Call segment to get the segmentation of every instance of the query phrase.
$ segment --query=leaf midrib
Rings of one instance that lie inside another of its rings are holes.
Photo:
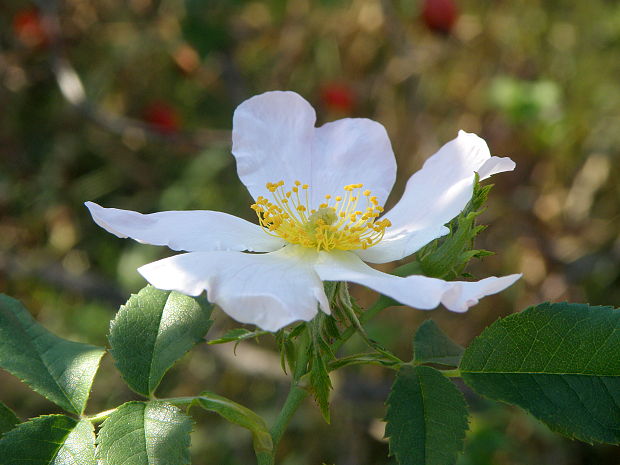
[[[164,313],[168,304],[169,300],[172,295],[172,292],[169,292],[166,298],[158,319],[157,326],[157,332],[150,353],[150,358],[148,370],[147,395],[152,396],[159,383],[152,383],[152,379],[154,368],[155,354],[161,332],[161,327]],[[155,384],[155,387],[152,387],[152,384]]]

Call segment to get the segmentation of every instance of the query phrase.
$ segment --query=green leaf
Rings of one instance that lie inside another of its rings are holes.
[[[104,421],[98,434],[97,441],[96,457],[99,465],[185,465],[190,463],[190,434],[192,427],[192,420],[173,405],[158,401],[151,402],[129,402],[122,405]]]
[[[209,345],[221,344],[231,342],[239,342],[247,339],[251,339],[262,335],[269,334],[269,332],[260,330],[250,331],[246,329],[241,328],[237,328],[231,330],[226,333],[220,338],[208,341]]]
[[[11,409],[7,407],[4,403],[0,402],[0,439],[3,434],[9,431],[15,427],[20,421],[19,419]]]
[[[0,295],[0,366],[19,378],[40,394],[69,412],[79,414],[83,413],[100,360],[104,352],[104,348],[66,340],[54,335],[37,323],[19,301],[4,295]]]
[[[400,465],[448,465],[455,462],[457,454],[462,451],[465,433],[468,428],[466,403],[461,393],[449,379],[433,368],[424,366],[410,367],[404,366],[399,373],[387,401],[386,435],[389,439],[390,455],[395,456]]]
[[[125,380],[134,391],[148,397],[152,395],[166,372],[176,361],[197,343],[202,341],[212,322],[210,318],[212,306],[202,299],[193,298],[177,292],[162,291],[148,285],[136,295],[132,295],[126,304],[120,308],[116,318],[112,321],[109,338],[112,354],[116,361],[116,365]]]
[[[465,351],[460,368],[463,379],[477,392],[490,398],[518,405],[527,410],[554,430],[571,437],[590,442],[620,443],[620,310],[609,307],[593,307],[583,304],[557,303],[544,303],[498,321],[485,330]]]
[[[3,436],[0,442],[0,458],[2,465],[96,465],[94,454],[95,449],[94,445],[95,439],[93,425],[86,420],[78,421],[63,415],[49,415],[39,417],[21,424]]]
[[[273,449],[272,439],[267,426],[262,418],[253,411],[231,400],[211,392],[205,391],[196,399],[196,403],[204,409],[217,413],[228,421],[249,430],[252,433],[255,452],[266,452],[271,453]]]
[[[413,343],[414,351],[414,362],[417,364],[428,363],[432,363],[450,366],[458,366],[464,350],[464,348],[453,341],[444,333],[434,321],[429,319],[424,321],[420,326],[415,334]]]

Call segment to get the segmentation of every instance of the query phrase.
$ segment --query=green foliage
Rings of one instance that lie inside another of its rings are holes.
[[[499,109],[515,123],[530,124],[534,121],[557,120],[561,115],[561,90],[555,81],[546,80],[530,81],[521,80],[506,76],[499,76],[493,80],[489,89],[489,94],[492,104]]]
[[[78,421],[63,415],[49,415],[35,418],[19,425],[14,429],[4,435],[0,441],[0,464],[5,465],[96,465],[94,454],[94,443],[95,439],[93,425],[87,421]]]
[[[12,429],[20,422],[19,419],[11,409],[7,407],[4,403],[0,402],[0,439],[3,434]]]
[[[252,433],[254,449],[257,452],[266,452],[271,453],[273,449],[272,439],[266,424],[263,419],[251,410],[222,396],[207,391],[203,391],[200,396],[196,398],[196,403],[204,409],[217,413],[228,421],[249,430]]]
[[[40,394],[69,412],[81,414],[84,410],[99,363],[104,352],[103,348],[66,340],[52,334],[36,322],[19,301],[4,295],[0,295],[0,366],[22,380]]]
[[[458,366],[462,356],[464,348],[450,339],[439,327],[434,321],[429,319],[424,321],[416,331],[413,342],[414,354],[414,362],[418,364],[427,363],[432,363],[450,366]]]
[[[491,398],[518,405],[527,410],[554,430],[571,437],[590,442],[620,443],[620,310],[609,307],[593,307],[583,304],[557,303],[544,303],[498,321],[485,330],[465,351],[460,368],[464,380],[476,391]]]
[[[484,210],[483,206],[493,185],[482,186],[479,182],[477,175],[473,187],[472,198],[463,212],[448,225],[451,232],[446,236],[430,243],[416,253],[416,261],[411,262],[396,269],[394,274],[401,276],[417,274],[444,279],[454,279],[462,276],[469,261],[474,258],[479,258],[493,254],[485,250],[473,248],[475,237],[487,227],[476,224],[476,219]]]
[[[102,425],[97,438],[96,457],[99,465],[185,465],[190,463],[189,447],[192,421],[176,407],[164,402],[152,401],[154,402],[128,402],[117,409]]]
[[[454,462],[458,453],[462,451],[466,431],[468,427],[466,403],[462,395],[449,379],[433,368],[424,366],[410,367],[406,366],[401,369],[393,386],[387,402],[386,435],[389,439],[390,455],[395,456],[400,465],[447,465]]]
[[[212,306],[201,299],[197,299],[175,292],[162,291],[148,285],[136,295],[132,295],[126,305],[122,306],[111,325],[109,338],[112,354],[116,361],[116,365],[124,378],[131,388],[142,395],[149,396],[154,392],[167,370],[185,353],[202,339],[212,324],[210,318]]]

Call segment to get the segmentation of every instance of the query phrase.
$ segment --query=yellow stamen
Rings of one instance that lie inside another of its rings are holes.
[[[261,196],[251,207],[257,214],[260,224],[268,235],[284,238],[287,242],[318,250],[346,250],[365,249],[374,245],[382,240],[386,228],[391,225],[388,219],[376,220],[383,209],[378,203],[377,197],[371,196],[369,190],[361,191],[363,184],[351,184],[343,187],[345,195],[332,198],[329,194],[324,197],[327,202],[321,203],[317,209],[311,207],[309,201],[308,185],[295,180],[293,187],[287,191],[283,188],[285,182],[279,181],[275,183],[267,183],[266,188],[272,194],[273,202]],[[360,193],[364,196],[366,207],[359,209]],[[299,194],[299,186],[306,191],[302,198]]]

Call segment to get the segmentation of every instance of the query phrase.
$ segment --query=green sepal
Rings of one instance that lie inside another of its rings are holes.
[[[315,352],[310,361],[310,374],[309,372],[310,389],[318,405],[324,419],[329,425],[330,421],[330,416],[329,397],[332,387],[331,380],[329,376],[328,366],[324,355],[320,352]]]
[[[69,412],[81,415],[85,408],[93,381],[101,358],[105,352],[104,348],[66,340],[51,333],[33,319],[29,312],[16,299],[0,294],[0,367],[15,375],[37,392]]]
[[[416,260],[399,267],[393,273],[399,276],[407,276],[417,274],[444,279],[454,279],[463,275],[466,266],[471,259],[492,255],[490,251],[473,249],[475,237],[487,227],[476,224],[476,219],[483,211],[482,206],[486,201],[492,185],[482,186],[479,182],[477,173],[473,185],[473,192],[471,200],[463,211],[446,226],[451,230],[449,234],[432,242],[421,249],[416,254]]]
[[[419,327],[415,334],[413,341],[414,355],[413,360],[416,364],[429,363],[457,367],[460,362],[464,348],[450,339],[439,327],[434,321],[429,319],[424,321]]]
[[[461,362],[460,371],[465,382],[478,393],[491,398],[520,406],[561,434],[587,442],[620,443],[620,310],[609,307],[592,307],[585,304],[557,303],[543,303],[497,321],[476,338],[466,350]]]

